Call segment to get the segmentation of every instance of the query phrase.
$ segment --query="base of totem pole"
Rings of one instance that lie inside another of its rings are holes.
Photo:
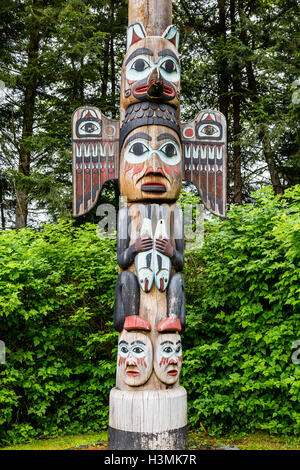
[[[187,395],[186,390],[180,386],[174,389],[164,390],[122,391],[116,388],[112,389],[110,395],[109,438],[109,450],[187,450]]]

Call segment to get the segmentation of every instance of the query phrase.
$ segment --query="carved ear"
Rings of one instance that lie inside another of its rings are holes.
[[[179,32],[176,26],[172,25],[165,30],[165,31],[162,36],[163,37],[167,39],[174,44],[174,45],[178,50],[179,42]]]
[[[127,29],[127,50],[128,50],[130,46],[131,46],[142,39],[146,38],[146,32],[143,25],[140,23],[136,23],[132,25],[130,25]]]

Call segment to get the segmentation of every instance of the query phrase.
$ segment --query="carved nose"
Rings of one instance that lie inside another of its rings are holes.
[[[151,169],[153,173],[159,173],[164,174],[162,168],[162,163],[160,158],[156,151],[154,150],[149,159],[149,161],[150,169]],[[150,171],[148,170],[147,170],[148,172]]]
[[[148,96],[151,98],[159,98],[162,96],[164,87],[163,84],[163,78],[157,66],[156,68],[154,68],[149,77],[148,84]]]
[[[173,357],[169,362],[169,364],[175,364],[176,366],[177,362]]]
[[[126,366],[136,366],[136,363],[135,359],[131,356],[130,355],[126,361]]]

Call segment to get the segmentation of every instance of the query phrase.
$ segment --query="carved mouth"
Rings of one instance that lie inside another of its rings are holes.
[[[137,371],[128,370],[127,372],[126,370],[126,374],[130,376],[138,376],[139,374],[139,372]]]
[[[135,88],[134,93],[136,95],[142,95],[147,94],[148,90],[148,84],[143,84],[145,85],[141,85]]]
[[[164,83],[163,92],[164,94],[170,97],[171,97],[175,96],[175,92],[173,88],[165,84]]]
[[[165,185],[161,183],[157,182],[149,182],[142,184],[142,188],[141,186],[142,191],[153,192],[166,192],[167,189]]]
[[[163,84],[163,90],[161,86],[161,85],[156,86],[156,84],[151,84],[150,88],[148,83],[136,87],[134,90],[134,95],[140,96],[154,93],[154,97],[158,98],[163,94],[169,97],[174,97],[175,93],[174,89],[170,86],[165,84]],[[154,91],[154,87],[155,89],[155,94]]]
[[[176,376],[178,373],[178,371],[174,369],[175,370],[171,370],[166,373],[171,376]]]

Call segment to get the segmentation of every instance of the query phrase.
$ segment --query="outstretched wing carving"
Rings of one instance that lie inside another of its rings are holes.
[[[204,206],[211,212],[216,215],[222,217],[226,217],[226,175],[227,153],[227,135],[226,120],[223,114],[217,111],[211,110],[202,110],[194,120],[182,124],[183,169],[183,179],[194,183],[198,189]]]
[[[73,215],[76,217],[87,213],[93,208],[97,201],[102,187],[105,181],[118,178],[119,142],[119,134],[120,126],[119,121],[109,119],[104,116],[98,108],[92,107],[80,107],[73,113],[72,120],[72,142],[73,164]]]

